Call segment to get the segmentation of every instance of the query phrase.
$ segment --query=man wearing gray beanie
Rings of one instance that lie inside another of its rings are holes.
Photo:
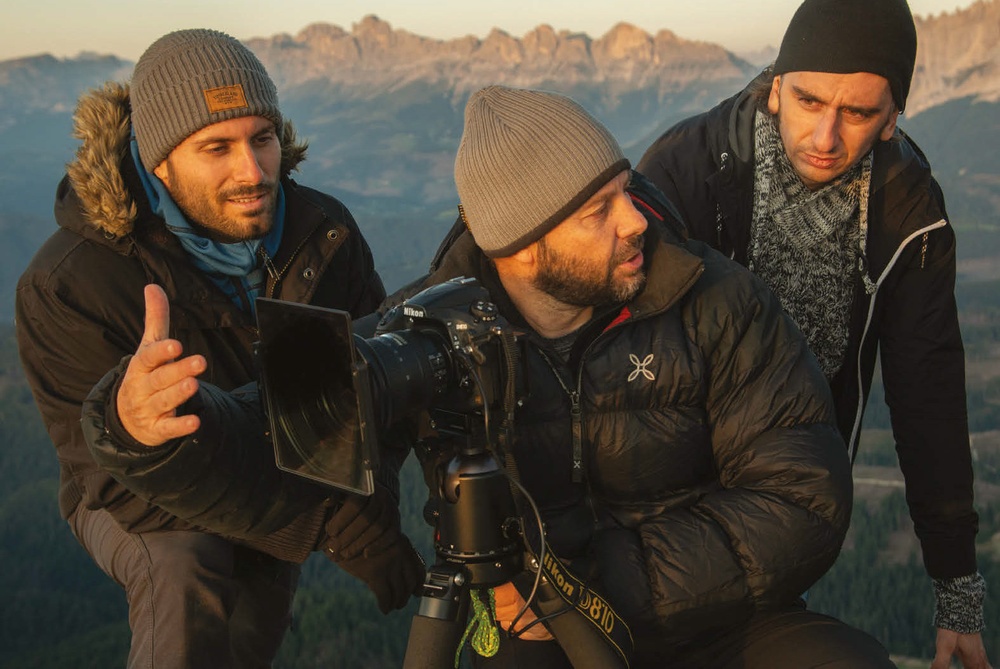
[[[648,181],[634,172],[611,133],[576,102],[557,93],[490,86],[470,96],[454,170],[462,214],[425,276],[391,298],[390,304],[426,287],[458,277],[474,277],[483,285],[519,339],[525,391],[517,400],[505,460],[539,508],[548,549],[563,565],[555,581],[578,583],[588,596],[567,599],[585,616],[599,600],[605,632],[595,632],[599,647],[621,652],[635,668],[673,667],[798,669],[809,666],[870,668],[894,666],[877,640],[836,620],[804,610],[800,597],[834,562],[848,527],[851,497],[850,465],[822,373],[802,337],[770,291],[750,273],[701,242],[687,240],[674,207]],[[503,634],[493,656],[473,655],[474,667],[606,666],[580,654],[578,639],[560,638],[560,625],[547,621],[516,638]],[[492,589],[496,620],[502,628],[520,630],[534,616],[530,610],[514,622],[530,593],[515,579]],[[422,454],[430,469],[455,446],[430,442]],[[526,532],[538,546],[534,520],[524,519]]]
[[[74,128],[82,142],[55,195],[58,229],[38,251],[16,287],[17,340],[23,366],[61,464],[59,511],[94,562],[126,591],[132,636],[128,667],[182,668],[269,667],[288,626],[301,563],[316,549],[371,588],[383,613],[402,607],[422,580],[423,563],[399,527],[397,466],[386,456],[370,496],[340,494],[277,469],[265,417],[255,390],[255,297],[264,296],[343,310],[358,318],[374,310],[386,295],[368,245],[347,208],[334,198],[294,182],[289,175],[304,158],[305,148],[280,112],[276,87],[258,59],[238,40],[215,30],[195,29],[169,33],[152,44],[137,62],[130,85],[111,83],[80,98]]]
[[[985,584],[977,568],[975,540],[977,528],[966,402],[964,355],[954,292],[956,275],[955,234],[948,221],[943,196],[925,157],[912,139],[897,129],[897,119],[906,106],[917,49],[916,29],[906,0],[804,0],[792,17],[774,64],[739,94],[671,128],[647,150],[637,169],[658,185],[679,208],[690,233],[751,269],[767,283],[806,336],[832,388],[840,427],[853,460],[857,457],[863,415],[872,385],[877,351],[910,512],[936,596],[936,609],[926,617],[937,629],[934,669],[944,669],[954,656],[968,669],[989,667],[982,637]]]

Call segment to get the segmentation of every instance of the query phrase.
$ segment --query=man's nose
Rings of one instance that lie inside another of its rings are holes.
[[[818,116],[816,125],[813,132],[813,143],[816,150],[822,152],[829,153],[834,151],[839,146],[839,116],[836,109],[830,108]]]
[[[264,180],[264,174],[255,151],[249,144],[242,144],[240,149],[234,152],[234,180],[240,183],[259,183]]]
[[[643,234],[648,226],[648,223],[645,217],[635,206],[628,194],[624,194],[623,214],[619,221],[618,228],[618,237],[622,239],[628,239],[637,235]]]

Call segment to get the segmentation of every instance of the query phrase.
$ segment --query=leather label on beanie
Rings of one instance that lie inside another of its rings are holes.
[[[249,107],[241,84],[239,84],[203,90],[209,112],[212,113],[233,109]]]

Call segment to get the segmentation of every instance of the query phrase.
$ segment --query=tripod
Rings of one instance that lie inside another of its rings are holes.
[[[435,538],[436,562],[427,572],[418,610],[412,621],[403,669],[450,669],[455,666],[455,659],[469,613],[471,589],[494,587],[513,580],[516,584],[525,580],[525,549],[513,497],[505,474],[489,451],[467,441],[465,448],[448,463],[441,491]],[[550,581],[538,573],[529,575],[540,583],[535,597],[526,597],[538,617],[543,618],[575,669],[627,669],[628,665],[584,616],[563,601]],[[541,568],[529,557],[530,572]]]

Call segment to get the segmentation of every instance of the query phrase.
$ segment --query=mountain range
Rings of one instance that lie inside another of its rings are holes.
[[[368,231],[377,257],[392,260],[386,279],[391,288],[421,271],[455,209],[452,163],[461,133],[464,102],[472,91],[491,83],[552,89],[571,95],[607,124],[634,162],[655,137],[681,118],[704,110],[738,90],[762,68],[716,44],[689,40],[664,29],[652,35],[629,23],[619,23],[599,38],[542,25],[518,38],[496,29],[483,38],[431,39],[394,27],[375,16],[367,16],[349,29],[317,22],[297,33],[250,38],[245,42],[261,59],[278,85],[283,111],[312,146],[299,180],[341,196]],[[1000,200],[1000,158],[981,147],[998,146],[997,103],[1000,98],[1000,0],[980,0],[969,7],[933,17],[916,17],[919,47],[910,101],[901,123],[927,152],[950,199],[970,222],[995,213]],[[72,157],[71,116],[78,94],[109,79],[127,81],[133,63],[111,55],[87,53],[66,60],[43,55],[0,62],[0,140],[6,159],[0,167],[0,230],[12,231],[12,256],[0,265],[0,318],[9,317],[10,280],[18,275],[32,249],[51,231],[51,196],[66,161]],[[414,243],[395,249],[389,240],[416,239]]]

